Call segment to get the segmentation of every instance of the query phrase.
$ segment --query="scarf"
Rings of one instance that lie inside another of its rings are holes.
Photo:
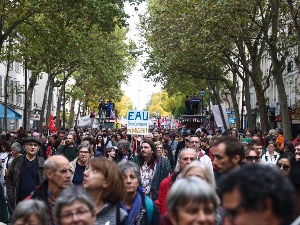
[[[133,203],[130,208],[129,213],[124,202],[122,200],[121,204],[122,208],[128,212],[128,225],[138,225],[139,223],[139,219],[140,211],[142,207],[142,202],[143,188],[141,187],[139,187]]]

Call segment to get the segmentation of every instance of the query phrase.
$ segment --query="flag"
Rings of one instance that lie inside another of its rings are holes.
[[[55,125],[55,120],[54,122],[53,117],[51,113],[50,112],[49,121],[49,129],[53,132],[57,131],[57,129]]]
[[[159,117],[157,120],[157,127],[160,128],[161,128],[160,119]]]

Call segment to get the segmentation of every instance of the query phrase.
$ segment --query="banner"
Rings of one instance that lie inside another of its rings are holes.
[[[217,127],[224,127],[223,121],[222,120],[221,113],[219,109],[219,106],[218,105],[214,105],[213,107],[212,105],[212,110],[215,120],[215,121],[217,125]],[[226,112],[226,109],[224,104],[221,104],[221,106],[225,120],[227,128],[228,128],[228,116]]]
[[[91,126],[93,128],[99,128],[99,124],[100,125],[98,120],[94,118],[90,118],[90,115],[86,115],[88,116],[81,117],[78,119],[78,123],[77,126],[80,127],[87,127]]]
[[[127,134],[134,134],[141,135],[145,135],[149,133],[149,115],[148,111],[128,111],[127,114]]]
[[[53,132],[57,131],[57,129],[55,125],[55,120],[53,120],[53,117],[51,113],[50,112],[49,121],[49,126],[48,124],[49,129]]]

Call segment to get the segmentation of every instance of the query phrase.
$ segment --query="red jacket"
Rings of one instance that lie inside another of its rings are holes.
[[[177,172],[170,175],[164,179],[162,181],[160,184],[158,194],[158,198],[155,202],[159,210],[162,215],[165,214],[166,210],[166,201],[168,192],[171,186],[176,179],[179,173],[180,172]]]

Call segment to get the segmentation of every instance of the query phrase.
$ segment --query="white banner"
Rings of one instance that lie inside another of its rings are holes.
[[[214,105],[213,107],[212,105],[212,110],[217,126],[218,127],[222,127],[224,126],[223,123],[220,110],[219,111],[219,107],[218,105]],[[227,128],[229,127],[228,121],[228,117],[225,106],[224,104],[221,104],[221,106],[225,120]]]
[[[145,135],[149,133],[149,115],[148,111],[128,111],[127,114],[127,134],[134,134],[141,135]]]
[[[97,119],[93,118],[93,119],[90,118],[90,115],[86,115],[88,116],[80,117],[78,120],[78,125],[76,126],[83,127],[91,126],[92,121],[93,120],[92,128],[99,128],[99,124],[100,125]]]

